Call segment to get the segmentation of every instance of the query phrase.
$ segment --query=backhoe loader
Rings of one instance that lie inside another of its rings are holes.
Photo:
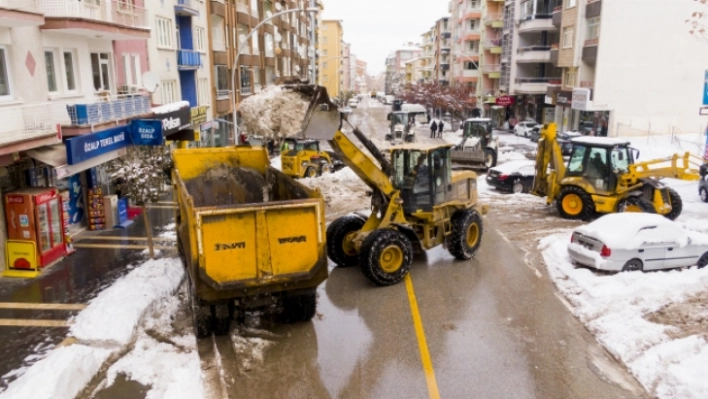
[[[682,211],[682,200],[678,193],[660,182],[659,178],[673,178],[685,180],[700,180],[698,168],[703,161],[687,152],[682,156],[675,154],[669,158],[638,162],[639,151],[631,147],[627,140],[602,137],[580,137],[572,139],[572,151],[566,166],[559,144],[556,139],[556,123],[543,125],[537,151],[535,179],[531,193],[546,198],[549,205],[555,202],[560,215],[567,219],[589,219],[596,213],[631,212],[658,213],[672,220],[676,219]]]
[[[340,266],[360,266],[364,275],[376,285],[384,286],[399,283],[407,274],[412,264],[414,250],[423,251],[442,244],[458,259],[466,260],[474,256],[481,243],[483,230],[481,216],[487,212],[487,206],[477,203],[477,175],[472,171],[453,172],[451,165],[451,144],[429,145],[411,143],[392,147],[388,158],[355,126],[350,133],[344,134],[342,127],[346,119],[329,100],[325,87],[299,84],[288,87],[310,96],[310,103],[302,128],[302,138],[326,140],[345,165],[351,168],[371,190],[371,212],[369,216],[351,215],[342,217],[329,224],[326,235],[328,257]],[[363,148],[354,143],[350,135],[360,142]]]

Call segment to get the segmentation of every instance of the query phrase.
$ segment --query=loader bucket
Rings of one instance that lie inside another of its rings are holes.
[[[321,140],[332,140],[336,132],[340,129],[342,116],[336,104],[332,103],[325,87],[312,85],[297,85],[291,89],[310,96],[310,103],[302,124],[301,132],[299,137],[303,138]]]

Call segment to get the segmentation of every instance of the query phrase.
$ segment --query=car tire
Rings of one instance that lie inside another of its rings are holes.
[[[708,266],[708,252],[706,252],[700,257],[697,263],[698,268],[700,269],[704,267]]]
[[[708,203],[708,188],[704,187],[701,187],[699,190],[699,195],[703,203]]]
[[[354,248],[344,248],[344,239],[350,234],[359,231],[363,227],[365,222],[362,218],[352,215],[348,215],[337,219],[329,225],[326,232],[327,246],[327,256],[340,267],[349,267],[357,265],[358,261],[358,255]]]
[[[512,193],[516,194],[520,194],[525,192],[525,187],[523,183],[522,184],[521,179],[516,179],[513,184],[512,187]]]
[[[669,213],[664,216],[671,220],[677,219],[680,215],[682,211],[683,205],[681,197],[678,192],[671,188],[667,188],[669,198],[671,203],[672,209]]]
[[[483,226],[481,217],[476,211],[468,209],[455,212],[451,218],[452,224],[451,232],[447,239],[447,247],[450,254],[460,260],[469,260],[475,255],[481,244],[483,233]]]
[[[557,201],[557,208],[561,216],[566,219],[577,220],[577,219],[588,220],[593,216],[595,209],[594,202],[589,194],[579,187],[575,186],[564,186],[561,191]]]
[[[630,260],[623,266],[622,271],[628,272],[635,271],[643,271],[643,264],[641,260],[636,258]]]
[[[390,229],[379,229],[370,233],[363,242],[359,256],[359,263],[363,273],[369,280],[379,286],[386,286],[393,285],[401,281],[408,273],[412,265],[413,255],[413,249],[410,240],[402,233],[396,230]]]
[[[651,213],[657,213],[652,203],[641,195],[634,195],[625,198],[619,201],[617,205],[617,212],[628,212]]]

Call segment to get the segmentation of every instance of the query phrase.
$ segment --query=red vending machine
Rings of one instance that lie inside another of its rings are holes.
[[[65,255],[66,251],[64,240],[64,233],[61,202],[61,198],[57,190],[53,188],[27,188],[5,194],[5,201],[6,222],[9,240],[35,241],[40,267],[44,267]]]

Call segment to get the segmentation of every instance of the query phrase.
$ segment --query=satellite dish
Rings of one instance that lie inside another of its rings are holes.
[[[276,2],[274,5],[276,11],[278,11],[278,12],[282,10],[282,4]]]
[[[148,92],[153,93],[158,89],[160,85],[160,81],[159,77],[156,73],[151,71],[146,71],[142,76],[142,80],[143,86]]]

